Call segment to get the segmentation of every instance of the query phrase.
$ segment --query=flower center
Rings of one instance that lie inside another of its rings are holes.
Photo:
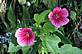
[[[29,33],[27,31],[26,36],[29,37]]]
[[[59,17],[58,13],[57,15],[56,13],[55,18],[58,19]]]

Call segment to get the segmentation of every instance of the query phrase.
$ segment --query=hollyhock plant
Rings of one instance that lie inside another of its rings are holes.
[[[54,8],[52,12],[50,12],[48,16],[49,20],[56,28],[60,28],[61,26],[66,25],[69,21],[69,19],[67,18],[69,14],[68,15],[68,10],[65,8],[55,7],[57,8]]]
[[[35,38],[34,34],[31,28],[21,28],[17,29],[17,30],[15,34],[16,39],[17,37],[17,41],[20,46],[30,46],[34,44],[34,40]]]

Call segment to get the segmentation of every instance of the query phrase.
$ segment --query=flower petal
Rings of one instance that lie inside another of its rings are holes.
[[[67,19],[68,15],[68,10],[65,8],[61,9],[60,7],[55,7],[57,8],[53,8],[55,9],[51,12],[50,13],[48,16],[49,20],[54,26],[58,28],[62,26],[67,24],[69,21],[68,17]]]
[[[20,37],[18,38],[17,39],[17,43],[21,46],[30,46],[34,44],[34,38],[32,36],[32,38]]]
[[[55,27],[59,28],[61,25],[59,21],[57,20],[51,22]]]
[[[61,10],[61,8],[59,7],[57,7],[53,9],[53,13],[56,14],[58,14]]]
[[[15,37],[16,37],[20,36],[22,31],[20,30],[23,28],[20,28],[16,30]]]
[[[54,18],[54,16],[53,12],[50,12],[48,16],[49,19],[52,20],[50,19]]]
[[[61,26],[66,25],[69,21],[69,19],[67,18],[62,18],[63,20],[59,22],[61,22]]]
[[[64,17],[68,17],[69,13],[68,15],[68,10],[65,8],[61,9],[61,10],[59,14],[60,16]]]
[[[28,43],[26,41],[24,37],[22,38],[17,38],[17,43],[21,46],[27,46]]]
[[[35,38],[34,33],[33,33],[31,28],[21,28],[23,29],[19,28],[19,30],[18,28],[15,34],[15,36],[17,39],[18,44],[22,46],[30,46],[34,44],[34,40]],[[28,35],[30,36],[27,36]]]

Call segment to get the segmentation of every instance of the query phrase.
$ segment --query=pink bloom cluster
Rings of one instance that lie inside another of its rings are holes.
[[[20,46],[30,46],[34,44],[34,40],[35,38],[34,33],[33,33],[31,28],[21,28],[17,29],[17,30],[15,34],[16,39],[17,37],[17,41]]]
[[[60,26],[66,25],[69,21],[69,19],[67,18],[69,14],[68,13],[68,12],[66,8],[55,7],[57,8],[54,8],[52,12],[49,13],[48,17],[51,23],[57,28],[62,27]]]
[[[68,13],[67,9],[65,8],[55,7],[57,8],[54,8],[52,12],[49,13],[48,17],[50,22],[57,28],[62,27],[60,26],[66,25],[69,21],[69,19],[67,18],[69,14]],[[21,28],[17,29],[17,30],[15,34],[15,36],[17,39],[18,44],[22,46],[30,46],[34,44],[34,41],[35,37],[33,32],[31,28]]]

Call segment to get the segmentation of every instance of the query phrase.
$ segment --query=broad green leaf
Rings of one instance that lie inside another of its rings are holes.
[[[53,36],[49,36],[45,37],[45,39],[46,45],[50,53],[51,52],[53,54],[59,53],[57,51],[59,50],[58,45],[59,42],[61,42],[60,38],[58,36],[54,35]]]
[[[38,25],[43,22],[44,22],[47,15],[50,11],[51,10],[46,10],[40,14],[36,14],[34,15],[34,19]]]
[[[17,1],[21,4],[25,4],[26,2],[26,0],[19,0]]]
[[[59,51],[59,54],[82,54],[82,50],[76,47],[72,47],[72,45],[68,44],[66,44],[62,46]]]
[[[27,54],[28,52],[30,47],[29,47],[25,46],[27,47],[22,47],[22,50],[23,54]]]
[[[8,52],[16,52],[22,48],[18,45],[16,47],[14,44],[10,42],[9,45]]]
[[[55,32],[55,27],[51,24],[48,22],[44,24],[43,28],[44,32],[48,33],[46,32],[53,32],[51,33]]]
[[[76,19],[76,12],[75,11],[71,11],[70,14],[71,19],[74,20]]]

